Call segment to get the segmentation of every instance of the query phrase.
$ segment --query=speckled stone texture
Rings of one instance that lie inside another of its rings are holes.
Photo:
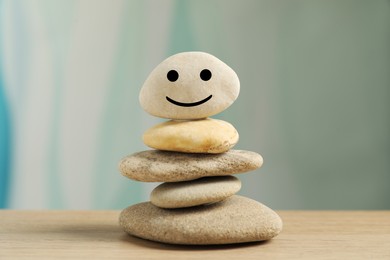
[[[160,150],[184,152],[187,153],[222,153],[227,151],[233,147],[238,141],[239,135],[235,128],[229,123],[222,120],[207,118],[207,119],[187,121],[182,121],[172,120],[157,125],[147,130],[143,136],[143,140],[146,145],[152,148]]]
[[[187,208],[175,209],[163,209],[155,206],[149,202],[142,203],[131,206],[123,210],[120,215],[119,222],[123,229],[129,234],[146,239],[156,241],[175,244],[190,244],[195,245],[218,244],[226,244],[268,240],[279,234],[282,228],[282,222],[280,218],[273,210],[258,202],[245,197],[235,195],[225,200],[214,204]]]
[[[151,203],[158,207],[167,208],[182,208],[217,202],[221,201],[233,195],[239,191],[241,187],[241,181],[233,176],[220,176],[216,177],[206,177],[190,181],[165,183],[161,184],[153,190],[150,196]]]
[[[232,149],[239,139],[239,134],[233,125],[223,120],[208,118],[221,112],[233,104],[240,92],[240,83],[237,74],[226,64],[211,54],[200,52],[182,52],[167,58],[152,71],[144,83],[140,92],[139,99],[142,108],[151,115],[172,120],[155,125],[144,133],[143,142],[154,150],[142,151],[123,158],[119,165],[119,170],[124,176],[137,181],[148,182],[165,182],[153,190],[150,197],[151,201],[130,206],[122,211],[119,219],[120,225],[128,234],[155,241],[176,244],[203,245],[240,243],[267,240],[279,234],[282,229],[282,220],[273,210],[258,202],[245,197],[233,195],[241,189],[241,181],[230,175],[252,171],[262,166],[263,158],[255,152]]]
[[[228,152],[219,154],[195,154],[173,152],[153,150],[148,150],[128,156],[122,159],[119,165],[119,169],[122,174],[127,177],[134,180],[146,182],[176,182],[196,179],[209,176],[220,176],[236,174],[257,169],[263,164],[263,159],[260,155],[254,152],[241,150],[229,150]]]

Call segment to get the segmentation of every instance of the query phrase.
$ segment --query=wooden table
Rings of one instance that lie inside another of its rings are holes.
[[[112,259],[118,258],[131,259],[247,259],[390,259],[390,211],[340,211],[278,211],[284,222],[284,230],[279,236],[269,242],[260,242],[235,245],[211,246],[180,246],[163,244],[144,240],[127,235],[118,227],[117,220],[119,211],[0,211],[0,259],[55,259],[59,258],[82,259],[97,259],[101,258]]]

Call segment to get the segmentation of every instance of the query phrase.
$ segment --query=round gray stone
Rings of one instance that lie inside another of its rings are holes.
[[[155,206],[149,202],[142,203],[131,206],[122,211],[119,218],[119,225],[129,234],[145,239],[167,243],[178,244],[191,244],[196,245],[219,244],[227,244],[259,241],[271,239],[280,233],[282,229],[282,221],[278,215],[272,210],[261,203],[245,197],[235,195],[223,201],[217,203],[188,208],[174,209],[163,209]]]
[[[122,159],[119,165],[119,169],[122,174],[127,177],[134,180],[146,182],[174,182],[191,180],[209,176],[222,176],[245,172],[257,169],[263,164],[263,159],[260,155],[254,152],[241,150],[230,150],[227,152],[219,154],[211,154],[183,153],[166,151],[152,150],[139,152]]]
[[[217,202],[225,199],[233,195],[239,191],[241,187],[241,181],[233,176],[219,176],[215,177],[206,177],[190,181],[176,182],[164,183],[155,188],[152,192],[150,196],[151,203],[162,208],[179,208],[195,206],[204,204]]]

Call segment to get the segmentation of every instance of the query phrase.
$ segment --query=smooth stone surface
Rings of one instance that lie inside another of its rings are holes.
[[[231,148],[238,142],[239,136],[235,128],[229,123],[222,120],[207,118],[208,119],[189,121],[177,121],[173,120],[158,124],[146,131],[143,136],[143,142],[148,146],[159,150],[174,151],[190,153],[222,153],[227,151]]]
[[[237,74],[226,64],[214,56],[210,54],[202,52],[186,52],[176,54],[168,58],[161,63],[153,70],[144,83],[140,92],[139,99],[141,105],[144,110],[154,116],[173,119],[196,119],[205,118],[221,112],[231,105],[235,101],[239,94],[240,88],[240,83]],[[206,78],[203,76],[208,74],[204,70],[211,72],[211,78]]]
[[[282,221],[278,215],[272,210],[261,203],[245,197],[235,195],[223,201],[217,203],[195,207],[176,209],[163,209],[155,206],[149,202],[142,203],[131,206],[123,210],[120,215],[119,220],[120,226],[129,234],[146,239],[165,243],[202,245],[213,244],[228,244],[267,240],[273,238],[281,232],[282,228]]]
[[[191,180],[209,176],[222,176],[246,172],[259,168],[263,163],[263,158],[258,154],[254,152],[241,150],[231,150],[225,153],[219,154],[192,154],[153,150],[149,150],[133,154],[122,159],[119,165],[119,169],[122,174],[127,177],[134,180],[146,182],[175,182]]]
[[[162,208],[181,208],[194,206],[222,201],[238,192],[241,188],[241,181],[233,176],[219,176],[217,177],[207,177],[189,181],[169,183],[164,183],[156,187],[151,193],[150,198],[151,203]]]

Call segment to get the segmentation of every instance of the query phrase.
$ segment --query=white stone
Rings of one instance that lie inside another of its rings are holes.
[[[239,95],[240,85],[237,74],[226,64],[214,56],[203,52],[182,52],[174,55],[168,58],[161,63],[154,69],[146,80],[140,92],[139,100],[143,109],[152,115],[163,118],[178,119],[196,119],[205,118],[221,112],[231,105]],[[211,74],[211,78],[206,77],[201,78],[201,75],[207,75],[207,69]],[[168,77],[168,73],[171,75],[179,77]]]

